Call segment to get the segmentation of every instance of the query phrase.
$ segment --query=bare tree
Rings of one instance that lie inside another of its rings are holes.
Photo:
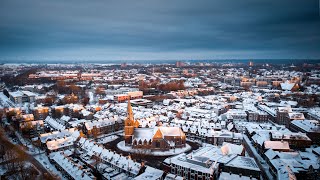
[[[148,155],[148,149],[144,148],[137,148],[139,149],[135,149],[135,155],[134,153],[135,158],[140,160],[141,162],[142,160],[143,159]]]
[[[3,161],[7,163],[5,165],[7,169],[10,173],[10,171],[14,171],[15,170],[17,161],[16,162],[17,157],[16,153],[11,149],[7,149],[5,152],[3,160],[5,160]]]

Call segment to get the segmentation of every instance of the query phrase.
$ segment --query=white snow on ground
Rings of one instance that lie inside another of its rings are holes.
[[[16,132],[15,133],[15,134],[19,140],[22,144],[23,145],[29,148],[26,151],[27,153],[32,155],[42,153],[45,151],[39,149],[39,148],[33,145],[30,141],[30,140],[23,138],[20,133]]]
[[[125,142],[123,141],[122,141],[117,144],[117,148],[123,151],[134,153],[143,153],[148,155],[161,156],[167,156],[180,154],[189,150],[191,150],[191,146],[187,144],[186,143],[186,147],[182,148],[179,148],[171,149],[167,151],[153,151],[146,149],[140,150],[142,149],[133,149],[129,146],[125,146]]]
[[[98,139],[97,143],[100,144],[105,144],[113,141],[119,138],[117,137],[119,136],[113,135],[105,137],[104,137],[100,139]]]
[[[29,141],[22,137],[22,136],[19,132],[15,131],[15,134],[17,138],[21,143],[23,145],[28,147],[29,148],[33,148],[33,146],[30,141]]]
[[[44,167],[50,171],[50,173],[51,171],[53,175],[57,175],[60,179],[65,180],[67,180],[67,178],[63,177],[63,176],[60,171],[57,170],[54,165],[51,164],[46,154],[42,154],[34,156],[36,160],[42,164],[43,166]]]
[[[200,144],[206,144],[204,143],[200,140],[195,140],[187,138],[186,140],[192,142]]]
[[[111,135],[123,136],[124,134],[124,130],[118,130],[120,131],[111,132],[113,133],[103,134],[97,137],[97,139],[101,139],[107,137],[109,137]]]
[[[5,107],[15,107],[15,104],[5,95],[1,92],[0,93],[0,105],[3,105]]]

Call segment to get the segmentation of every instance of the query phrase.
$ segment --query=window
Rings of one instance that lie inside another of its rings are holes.
[[[160,142],[158,141],[156,141],[156,148],[160,148]]]

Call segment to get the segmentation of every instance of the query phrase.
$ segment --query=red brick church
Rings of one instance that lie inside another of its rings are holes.
[[[125,125],[124,129],[125,133],[125,146],[131,146],[136,149],[139,148],[144,149],[159,150],[163,151],[176,148],[181,148],[186,146],[186,137],[183,131],[178,127],[161,127],[163,126],[150,128],[139,127],[140,123],[136,120],[134,118],[130,100],[128,100],[127,117],[125,121]]]

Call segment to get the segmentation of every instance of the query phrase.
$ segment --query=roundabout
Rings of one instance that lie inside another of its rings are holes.
[[[154,156],[170,156],[180,154],[191,150],[193,148],[188,144],[186,142],[186,146],[182,148],[175,148],[163,151],[152,150],[148,149],[138,148],[134,149],[130,146],[125,146],[125,141],[121,141],[117,144],[117,148],[122,151],[135,154],[140,154]]]

